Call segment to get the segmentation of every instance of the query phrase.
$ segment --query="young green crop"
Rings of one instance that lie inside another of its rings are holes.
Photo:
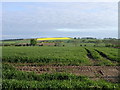
[[[86,53],[87,55],[87,53],[84,48],[80,47],[71,47],[73,48],[69,47],[3,47],[3,62],[6,62],[19,63],[17,62],[26,63],[24,62],[29,63],[60,63],[68,65],[91,65],[91,63],[88,58],[87,60]]]
[[[57,80],[41,81],[42,82],[38,81],[34,81],[18,80],[14,79],[8,80],[10,79],[4,79],[3,82],[3,87],[2,87],[3,89],[22,88],[27,88],[25,89],[30,88],[35,88],[39,89],[39,88],[43,89],[41,88],[47,88],[45,89],[50,88],[70,88],[79,89],[77,88],[81,89],[80,88],[85,89],[89,88],[90,90],[90,88],[92,89],[96,88],[94,89],[115,89],[119,90],[120,89],[118,84],[114,84],[103,81],[90,81],[92,80],[88,81],[83,81],[73,80],[71,81],[67,80],[59,81],[61,80]]]
[[[108,66],[113,65],[117,65],[115,63],[110,60],[107,59],[101,56],[95,49],[96,48],[90,47],[88,48],[87,48],[90,52],[94,60],[95,63],[96,61],[95,65],[110,65]],[[101,48],[102,48],[102,47],[101,46]]]
[[[110,61],[113,61],[120,62],[119,58],[120,60],[119,55],[118,53],[119,49],[115,48],[105,47],[100,48],[102,47],[100,47],[96,48],[96,49],[107,55],[108,58],[112,60]]]
[[[108,82],[107,82],[103,80],[93,81],[88,78],[89,77],[83,76],[79,76],[71,74],[65,73],[58,73],[46,74],[48,73],[43,74],[39,74],[28,72],[17,71],[14,67],[8,64],[3,64],[3,83],[2,81],[3,85],[2,88],[5,89],[9,90],[7,89],[22,88],[27,88],[25,89],[30,88],[99,88],[104,89],[102,88],[113,89],[111,88],[119,89],[119,84],[115,84]]]
[[[112,62],[114,61],[119,62],[118,57],[118,51],[116,50],[119,50],[114,48],[100,47],[95,47],[97,48],[91,47],[39,47],[35,46],[37,47],[3,47],[3,54],[2,58],[3,62],[20,63],[39,63],[48,64],[52,63],[56,65],[116,65],[116,64]],[[84,49],[87,48],[91,53],[95,60],[98,60],[96,61],[100,63],[93,64],[89,59],[88,57],[87,59],[87,54],[88,54],[86,50]],[[101,51],[107,55],[108,57],[112,59],[112,60],[105,59],[105,58],[100,55],[99,54],[95,49]]]

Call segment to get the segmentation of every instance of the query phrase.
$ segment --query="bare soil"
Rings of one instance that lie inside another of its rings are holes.
[[[119,80],[120,76],[120,71],[119,73],[120,69],[120,66],[52,66],[48,65],[44,66],[31,66],[26,65],[22,66],[15,66],[18,70],[30,72],[32,71],[38,73],[38,74],[47,73],[63,72],[71,73],[77,75],[84,75],[89,77],[93,80],[103,79],[110,82],[118,83],[120,79]]]

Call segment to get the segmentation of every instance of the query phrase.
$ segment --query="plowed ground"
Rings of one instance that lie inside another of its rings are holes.
[[[120,69],[120,66],[53,66],[47,65],[49,66],[45,65],[47,66],[37,66],[26,65],[22,66],[15,66],[18,70],[30,72],[32,71],[38,73],[38,74],[47,73],[63,72],[71,73],[77,75],[84,75],[89,77],[93,80],[103,79],[110,82],[115,82],[115,83],[119,82],[120,78],[119,80],[120,76],[120,71],[119,73]]]

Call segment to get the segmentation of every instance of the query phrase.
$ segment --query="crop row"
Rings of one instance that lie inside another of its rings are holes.
[[[3,62],[20,63],[53,63],[60,64],[60,63],[64,65],[93,65],[92,63],[87,56],[88,52],[86,51],[84,47],[3,47],[3,54],[2,58]],[[114,61],[118,62],[117,49],[114,48],[110,49],[112,48],[107,49],[109,48],[102,48],[104,47],[98,48],[100,47],[96,48],[94,48],[105,53],[108,57],[112,59],[113,60],[112,61],[106,59],[103,57],[96,51],[94,49],[93,47],[87,47],[88,51],[89,49],[92,55],[94,60],[96,60],[96,62],[100,62],[95,64],[96,65],[116,65],[112,62],[114,59]]]
[[[87,48],[90,52],[95,62],[96,62],[95,65],[116,65],[116,64],[112,62],[112,61],[105,58],[98,53],[93,47],[88,47],[90,48]]]
[[[112,48],[106,47],[107,48],[103,47],[104,48],[97,47],[99,48],[95,48],[98,50],[105,54],[105,55],[113,61],[120,62],[119,51],[120,50],[116,48]]]
[[[119,84],[115,84],[107,82],[103,80],[93,81],[88,78],[89,77],[83,76],[77,76],[72,74],[64,73],[59,73],[45,74],[41,74],[41,75],[34,73],[30,72],[26,72],[18,71],[12,66],[8,64],[3,64],[3,89],[14,88],[119,88]]]
[[[78,89],[82,88],[86,89],[84,88],[94,88],[98,89],[96,88],[107,89],[118,89],[118,90],[120,89],[119,86],[120,85],[108,83],[104,81],[95,81],[97,82],[93,81],[87,81],[71,80],[72,81],[67,80],[59,81],[61,80],[56,80],[42,81],[43,82],[38,81],[34,81],[18,80],[14,79],[10,80],[9,79],[5,79],[3,81],[3,85],[2,87],[3,89],[7,88],[7,90],[10,88],[12,89],[15,88],[80,88]]]
[[[27,72],[19,71],[11,65],[7,64],[3,64],[3,71],[2,78],[5,79],[11,79],[24,80],[31,81],[29,80],[36,81],[40,81],[55,80],[72,80],[70,79],[75,80],[84,81],[88,79],[87,77],[83,76],[76,76],[72,74],[65,73],[61,73],[47,74],[48,73],[42,74],[37,74],[33,72],[28,72],[30,73]]]
[[[3,62],[12,62],[12,63],[14,62],[18,63],[16,62],[26,63],[24,62],[29,63],[35,63],[33,62],[40,63],[61,63],[65,64],[63,63],[70,64],[80,64],[78,65],[82,64],[89,65],[90,63],[91,62],[87,59],[86,55],[87,53],[84,48],[78,47],[72,47],[74,48],[68,47],[3,47]]]

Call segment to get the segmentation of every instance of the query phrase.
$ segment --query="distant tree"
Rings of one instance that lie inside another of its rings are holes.
[[[75,36],[74,39],[77,39]]]
[[[31,39],[30,42],[31,45],[35,46],[37,43],[36,39]]]

